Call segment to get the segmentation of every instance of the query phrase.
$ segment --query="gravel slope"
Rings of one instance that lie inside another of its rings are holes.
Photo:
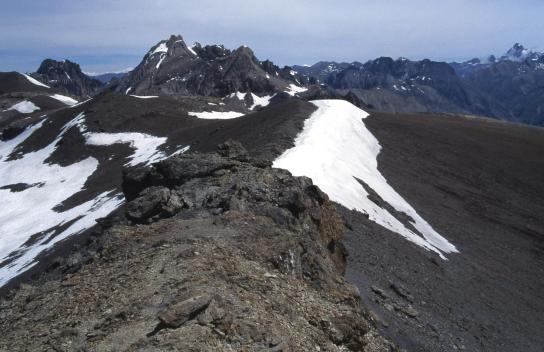
[[[346,246],[350,255],[347,277],[359,287],[366,302],[383,320],[382,330],[398,343],[412,351],[542,351],[544,322],[544,222],[541,215],[544,211],[542,196],[544,192],[544,130],[483,119],[424,115],[399,115],[375,113],[364,122],[384,147],[378,159],[379,169],[389,182],[434,227],[458,248],[461,253],[448,255],[445,261],[408,243],[397,235],[370,224],[358,214],[342,210],[352,227],[347,235]]]

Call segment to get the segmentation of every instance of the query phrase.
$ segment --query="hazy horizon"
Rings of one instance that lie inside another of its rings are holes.
[[[465,0],[437,2],[426,0],[403,1],[348,0],[331,3],[303,0],[295,3],[283,0],[257,5],[253,2],[242,0],[231,1],[227,6],[211,0],[185,1],[158,0],[152,3],[141,0],[96,1],[92,2],[57,0],[36,3],[29,0],[21,0],[16,3],[5,4],[0,15],[0,28],[4,34],[0,40],[0,71],[35,71],[44,58],[67,59],[79,63],[85,72],[98,73],[117,71],[136,66],[151,46],[173,34],[181,34],[188,44],[198,41],[203,44],[222,44],[231,49],[245,44],[251,47],[259,59],[270,59],[279,65],[310,64],[325,60],[352,62],[359,61],[363,62],[380,56],[405,57],[415,60],[426,58],[441,61],[460,61],[492,54],[501,55],[517,41],[532,50],[542,50],[540,34],[544,26],[539,17],[544,11],[544,2],[532,0],[518,1],[471,1]]]

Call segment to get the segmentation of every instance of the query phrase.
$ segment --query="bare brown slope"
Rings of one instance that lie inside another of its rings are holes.
[[[347,245],[351,256],[347,276],[361,288],[363,297],[373,297],[367,301],[384,321],[383,329],[411,351],[541,351],[544,341],[544,221],[542,217],[544,213],[544,130],[478,118],[422,115],[400,115],[375,113],[365,122],[383,146],[378,162],[379,168],[392,186],[415,207],[419,213],[460,250],[460,254],[451,255],[444,261],[408,243],[399,236],[367,223],[356,214],[345,213],[354,229],[347,234]]]

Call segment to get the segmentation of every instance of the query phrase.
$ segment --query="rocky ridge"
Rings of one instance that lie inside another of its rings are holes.
[[[168,40],[164,40],[153,46],[136,68],[124,77],[115,89],[120,92],[141,95],[195,95],[221,97],[240,92],[247,93],[253,93],[261,97],[292,90],[291,84],[301,90],[305,82],[304,78],[288,67],[281,69],[269,61],[259,61],[249,47],[242,46],[232,51],[221,45],[211,45],[203,46],[198,43],[188,46],[181,36],[172,35]]]
[[[237,350],[282,351],[396,351],[395,347],[378,335],[371,316],[362,308],[357,290],[342,278],[346,260],[341,242],[345,224],[330,201],[308,178],[294,177],[284,170],[271,168],[268,162],[252,159],[238,143],[230,141],[220,147],[217,153],[205,154],[193,153],[170,158],[149,168],[129,169],[124,173],[123,188],[127,200],[126,219],[102,221],[105,228],[95,234],[94,244],[75,251],[50,271],[50,279],[31,285],[23,285],[1,301],[0,348],[12,351],[55,350],[59,351],[154,350],[228,351]]]
[[[363,63],[357,62],[349,63],[319,62],[311,66],[294,66],[310,83],[318,83],[342,94],[350,93],[355,95],[364,103],[360,106],[370,107],[378,111],[400,113],[451,113],[483,116],[541,126],[544,122],[543,90],[542,85],[544,70],[544,53],[530,50],[517,43],[504,54],[496,57],[492,55],[485,59],[476,58],[463,62],[446,63],[429,60],[414,61],[403,58],[395,59],[383,57]]]

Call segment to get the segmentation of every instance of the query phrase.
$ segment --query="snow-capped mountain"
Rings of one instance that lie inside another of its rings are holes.
[[[500,61],[504,61],[508,60],[510,61],[521,62],[527,60],[531,60],[536,61],[543,54],[535,52],[525,48],[522,44],[515,43],[512,48],[508,50],[504,56],[501,56]]]
[[[116,90],[123,93],[147,96],[154,95],[184,96],[189,95],[196,95],[218,97],[222,98],[237,93],[251,93],[259,97],[271,96],[278,93],[295,94],[306,90],[304,78],[288,67],[281,69],[269,61],[259,61],[249,47],[242,46],[232,51],[220,45],[213,45],[201,46],[198,42],[188,47],[181,36],[172,36],[167,40],[163,40],[151,48],[142,61],[134,70],[125,76],[117,86]],[[249,99],[249,105],[253,105],[253,100]]]
[[[356,95],[367,105],[376,110],[398,112],[447,112],[488,116],[499,116],[503,118],[509,118],[509,114],[500,104],[496,104],[484,94],[465,85],[448,64],[429,60],[413,61],[402,58],[395,60],[386,57],[382,57],[362,64],[355,63],[344,69],[335,71],[327,76],[325,83],[330,87],[344,93],[350,91]]]
[[[542,85],[544,78],[544,54],[528,49],[517,43],[506,53],[498,58],[492,56],[487,60],[480,60],[476,59],[463,63],[451,63],[452,66],[462,78],[465,85],[486,94],[504,107],[517,121],[537,125],[544,125],[544,92]]]
[[[497,57],[492,55],[484,59],[475,58],[461,63],[447,63],[428,60],[414,61],[403,58],[395,59],[384,57],[369,61],[363,64],[356,62],[351,64],[330,62],[321,62],[311,66],[296,66],[297,70],[306,77],[309,82],[325,85],[341,94],[350,92],[360,99],[361,105],[381,111],[396,112],[432,112],[455,113],[484,116],[506,120],[539,125],[544,123],[542,100],[543,95],[540,84],[544,70],[544,54],[526,49],[521,44],[516,44],[504,54]]]
[[[542,70],[544,66],[540,65],[543,62],[544,54],[539,52],[527,49],[523,45],[516,43],[504,54],[500,56],[491,55],[484,59],[476,58],[463,62],[454,62],[450,64],[462,78],[473,73],[481,69],[487,68],[502,62],[513,62],[528,66],[535,70]]]

